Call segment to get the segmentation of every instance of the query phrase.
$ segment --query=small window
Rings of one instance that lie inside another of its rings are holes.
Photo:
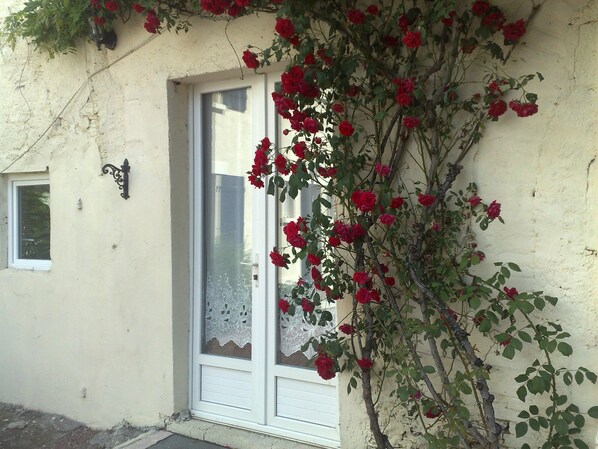
[[[50,252],[50,189],[48,177],[32,176],[14,178],[9,181],[9,265],[14,268],[41,270],[47,270],[51,267]]]

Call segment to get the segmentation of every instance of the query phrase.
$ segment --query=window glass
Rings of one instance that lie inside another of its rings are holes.
[[[16,255],[16,259],[39,260],[50,260],[50,188],[49,184],[40,184],[38,185],[22,185],[16,187],[17,216],[16,219],[16,238],[17,242]]]

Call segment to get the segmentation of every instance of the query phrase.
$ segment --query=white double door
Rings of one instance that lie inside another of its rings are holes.
[[[331,447],[338,446],[338,406],[336,382],[321,380],[310,362],[314,350],[303,353],[300,348],[308,338],[322,330],[303,322],[300,312],[295,318],[279,314],[278,301],[303,274],[301,264],[295,264],[288,270],[278,270],[269,261],[269,251],[279,244],[284,224],[307,212],[311,202],[309,192],[302,192],[298,198],[279,205],[273,197],[266,195],[266,189],[257,189],[249,184],[246,172],[251,168],[256,145],[267,135],[273,143],[285,143],[271,100],[274,82],[264,75],[236,81],[201,84],[194,89],[192,113],[193,171],[193,286],[192,387],[191,410],[197,417]]]

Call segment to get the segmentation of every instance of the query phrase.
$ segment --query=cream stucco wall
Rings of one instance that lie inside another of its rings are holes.
[[[6,224],[0,221],[0,400],[64,414],[94,426],[111,426],[124,419],[139,425],[158,424],[162,417],[187,407],[189,302],[187,93],[190,82],[239,77],[237,55],[250,43],[261,47],[271,40],[272,18],[264,17],[238,19],[227,28],[231,43],[226,40],[223,22],[196,22],[188,34],[149,36],[137,22],[118,28],[119,42],[115,52],[98,51],[88,42],[77,53],[49,60],[20,43],[15,50],[1,48],[0,89],[0,171],[13,162],[50,126],[43,138],[0,176],[0,213],[6,217],[6,174],[49,170],[52,192],[52,269],[44,273],[6,268]],[[479,239],[489,259],[517,261],[525,270],[525,275],[512,280],[517,289],[540,289],[562,299],[555,318],[571,331],[576,354],[566,363],[573,368],[581,364],[598,372],[598,205],[598,128],[596,124],[598,97],[598,4],[594,1],[548,0],[534,20],[525,45],[518,46],[510,70],[523,73],[531,66],[547,79],[533,88],[540,95],[540,114],[524,120],[504,116],[498,126],[491,126],[463,176],[477,182],[482,198],[500,200],[506,225],[493,227]],[[362,449],[367,427],[356,395],[347,398],[340,383],[341,432],[344,449]],[[103,163],[121,164],[126,156],[131,164],[130,200],[122,200],[111,177],[99,174]],[[511,383],[498,384],[498,402],[509,404],[504,416],[516,414],[518,405]],[[598,388],[587,388],[576,400],[583,409],[598,402]],[[500,378],[513,377],[521,362],[505,362],[494,366]],[[598,426],[589,420],[584,440],[593,442]],[[11,0],[0,5],[0,17],[20,2]]]

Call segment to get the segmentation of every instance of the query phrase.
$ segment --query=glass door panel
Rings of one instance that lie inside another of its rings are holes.
[[[252,188],[248,184],[245,172],[251,164],[252,135],[251,130],[252,123],[249,88],[202,94],[202,118],[204,161],[203,179],[204,205],[204,246],[205,250],[204,273],[203,353],[251,359],[252,313],[252,269],[254,261],[252,214]]]

